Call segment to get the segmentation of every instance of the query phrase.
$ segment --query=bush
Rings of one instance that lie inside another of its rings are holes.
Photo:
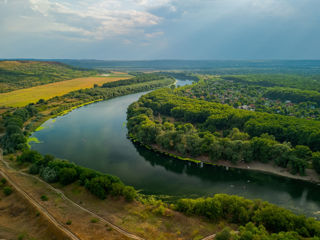
[[[123,195],[127,201],[132,201],[136,198],[137,194],[136,190],[131,186],[125,186],[123,190]]]
[[[101,199],[105,199],[107,195],[107,194],[104,188],[103,179],[100,177],[96,177],[90,180],[87,180],[85,186],[91,193],[95,195],[99,198]]]
[[[43,169],[40,173],[40,177],[45,181],[49,183],[52,183],[57,182],[58,178],[58,176],[55,170],[49,167],[47,167]]]
[[[229,240],[231,237],[230,228],[226,227],[228,228],[225,228],[220,232],[216,235],[215,239],[218,240]]]
[[[91,169],[85,168],[80,168],[80,172],[79,177],[80,183],[81,185],[85,185],[86,181],[91,180],[91,179],[96,177],[100,175],[102,175],[97,172],[97,171]]]
[[[111,186],[111,195],[115,196],[119,196],[122,195],[124,187],[125,187],[124,184],[120,183],[113,183]]]
[[[33,163],[29,168],[29,173],[35,175],[39,173],[40,169],[40,167],[35,163]]]
[[[92,223],[96,223],[99,222],[99,219],[95,218],[93,218],[89,221]]]
[[[38,152],[34,150],[25,150],[17,159],[18,161],[23,162],[27,162],[34,163],[38,161],[41,161],[43,159],[42,155]]]
[[[59,182],[64,185],[67,185],[75,181],[76,181],[77,177],[77,171],[73,168],[62,168],[59,172]]]
[[[7,186],[3,188],[3,192],[5,196],[7,196],[11,195],[13,191],[11,187]]]
[[[4,178],[2,178],[0,182],[3,184],[3,185],[7,183],[7,180]]]
[[[42,201],[48,201],[48,197],[46,195],[42,195],[41,198]]]

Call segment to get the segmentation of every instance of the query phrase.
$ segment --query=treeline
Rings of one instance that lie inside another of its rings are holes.
[[[172,79],[172,77],[168,76],[161,75],[156,73],[144,74],[141,73],[139,74],[133,78],[111,82],[104,83],[102,86],[102,88],[111,88],[128,85],[147,82],[153,81],[156,81],[168,79]]]
[[[27,146],[26,144],[27,140],[28,132],[24,130],[24,123],[30,118],[36,115],[38,111],[33,105],[29,105],[26,107],[15,110],[13,113],[8,113],[2,116],[3,120],[2,119],[5,129],[5,134],[0,139],[0,143],[5,153],[3,154],[12,153],[18,150],[24,150]]]
[[[164,79],[162,80],[157,80],[139,83],[128,85],[110,88],[97,87],[95,88],[78,90],[67,94],[64,97],[72,99],[77,99],[84,103],[93,101],[98,100],[106,100],[115,97],[141,92],[148,91],[154,89],[168,86],[174,83],[174,79]],[[64,104],[51,112],[52,115],[55,115],[66,110],[79,105],[78,101],[75,103],[70,103]]]
[[[115,196],[123,196],[128,201],[133,201],[137,196],[137,192],[133,187],[124,185],[119,178],[111,175],[105,174],[86,168],[74,164],[64,160],[56,159],[50,155],[43,156],[35,150],[25,150],[17,159],[17,161],[23,163],[30,163],[29,172],[31,174],[37,174],[45,181],[49,183],[54,183],[58,182],[63,185],[68,185],[77,181],[89,191],[100,199],[105,199],[108,195]]]
[[[274,136],[276,140],[281,142],[286,141],[294,145],[305,145],[309,147],[314,151],[320,151],[320,121],[309,120],[275,114],[272,114],[235,109],[230,106],[223,104],[210,102],[178,96],[166,90],[161,90],[150,93],[147,98],[141,98],[140,102],[146,107],[151,108],[156,116],[158,113],[174,117],[178,120],[195,124],[201,124],[204,129],[212,132],[217,131],[230,130],[235,127],[247,133],[252,137],[259,136],[262,134],[267,133]]]
[[[158,90],[141,97],[139,101],[131,105],[128,110],[128,127],[129,133],[139,141],[149,145],[156,144],[167,150],[173,150],[182,155],[186,156],[190,155],[196,157],[203,155],[207,156],[214,162],[221,160],[226,160],[236,163],[242,161],[246,162],[259,161],[264,163],[273,162],[279,166],[289,169],[293,174],[300,173],[301,175],[305,174],[305,169],[313,164],[314,168],[319,172],[319,152],[312,152],[308,146],[297,144],[293,147],[289,142],[279,142],[268,128],[277,127],[281,128],[276,118],[273,122],[266,122],[266,118],[258,118],[254,112],[234,109],[230,106],[177,96],[168,90]],[[255,130],[255,127],[261,126],[263,123],[268,127]],[[296,132],[300,129],[293,122],[294,128]],[[281,122],[290,126],[290,121]],[[175,121],[170,120],[170,117],[174,117]],[[297,119],[299,123],[301,119]]]
[[[276,140],[282,142],[286,141],[294,145],[305,145],[309,147],[314,151],[320,151],[320,121],[303,119],[287,116],[236,109],[224,104],[209,102],[177,96],[165,90],[155,91],[147,96],[152,102],[146,100],[145,107],[150,107],[154,112],[171,116],[179,120],[196,124],[203,123],[203,127],[211,132],[238,128],[242,131],[247,132],[252,137],[259,136],[264,133],[267,133],[274,136]],[[143,97],[140,101],[144,101]]]
[[[236,75],[222,76],[223,79],[228,80],[232,80],[236,82],[240,82],[249,84],[258,85],[265,87],[276,87],[274,86],[283,87],[287,87],[300,89],[305,90],[320,91],[320,75],[308,76],[301,75],[283,74],[249,74],[245,75]]]
[[[320,105],[320,93],[316,91],[307,90],[303,90],[291,88],[268,88],[264,95],[266,97],[274,99],[278,99],[284,101],[289,100],[296,103],[305,102],[314,102]]]
[[[300,239],[302,237],[320,237],[320,223],[313,218],[307,218],[302,215],[299,216],[294,214],[290,211],[276,206],[272,204],[258,200],[253,201],[236,196],[232,196],[224,194],[217,194],[213,197],[194,199],[182,199],[177,201],[176,206],[176,210],[183,212],[189,215],[203,216],[215,222],[222,220],[226,220],[230,223],[235,223],[241,225],[245,225],[245,227],[240,227],[240,233],[239,231],[240,240],[253,239],[269,240],[274,239]],[[268,232],[273,233],[278,233],[279,238],[275,234],[271,237]],[[260,238],[253,238],[254,234],[260,237]],[[271,238],[261,238],[264,235]],[[297,238],[284,238],[289,236]],[[255,228],[256,232],[253,231]]]
[[[320,95],[317,91],[303,90],[295,88],[283,87],[266,87],[253,83],[242,82],[231,80],[236,77],[228,77],[228,80],[218,76],[202,76],[200,81],[196,84],[182,88],[179,88],[178,94],[191,98],[197,98],[212,102],[216,102],[229,105],[235,108],[245,109],[260,112],[264,112],[301,118],[320,120],[320,105],[318,104]]]
[[[0,61],[0,92],[6,92],[15,90],[23,88],[27,88],[39,85],[76,78],[92,76],[97,74],[100,72],[97,70],[89,70],[77,68],[56,62],[25,61]]]

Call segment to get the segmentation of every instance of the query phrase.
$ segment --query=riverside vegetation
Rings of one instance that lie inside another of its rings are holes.
[[[129,201],[136,199],[145,202],[145,197],[138,193],[132,187],[126,186],[116,177],[90,170],[65,161],[60,160],[48,155],[43,156],[27,147],[27,137],[41,122],[49,117],[54,116],[69,109],[86,103],[131,93],[150,90],[159,87],[168,86],[174,82],[173,78],[152,74],[135,76],[132,82],[125,80],[116,84],[112,83],[90,89],[76,91],[66,95],[45,101],[41,100],[35,104],[31,104],[25,107],[8,111],[2,116],[2,122],[5,132],[0,141],[5,153],[13,153],[22,152],[17,158],[18,163],[29,164],[29,173],[36,174],[49,183],[58,182],[64,185],[78,182],[99,198],[104,199],[107,195],[122,196]],[[263,239],[267,240],[316,239],[320,236],[320,223],[314,219],[296,215],[289,211],[271,204],[257,200],[253,201],[241,197],[217,194],[211,198],[189,199],[182,199],[170,205],[171,208],[189,215],[196,215],[205,217],[210,221],[218,223],[222,221],[233,224],[233,228],[240,230],[235,232],[227,228],[217,235],[216,239]],[[140,99],[139,103],[135,103],[128,109],[129,117],[128,128],[132,134],[134,133],[139,140],[149,144],[158,139],[157,131],[167,134],[165,131],[181,131],[188,136],[189,152],[193,151],[192,144],[197,144],[201,134],[197,135],[197,125],[187,124],[180,124],[176,125],[170,122],[169,112],[172,108],[172,102],[166,102],[163,98],[169,101],[185,102],[185,106],[191,103],[189,98],[176,95],[177,90],[164,89],[156,91]],[[201,119],[202,113],[196,111],[206,107],[202,100],[191,100],[200,104],[193,107],[195,111],[187,114],[189,118]],[[276,142],[270,135],[257,138],[263,142],[257,146],[262,146],[269,141]],[[216,140],[221,136],[216,133],[207,136],[211,147],[210,139]],[[248,135],[237,130],[233,130],[234,135],[249,138]],[[167,146],[173,146],[174,141],[163,138],[164,142],[167,142]],[[161,203],[159,209],[160,214],[168,205]],[[160,109],[166,109],[166,117],[160,115]],[[153,111],[151,106],[155,105],[159,112]],[[154,97],[153,102],[149,97]]]

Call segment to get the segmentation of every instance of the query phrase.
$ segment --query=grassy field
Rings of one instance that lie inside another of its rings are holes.
[[[0,61],[0,93],[8,92],[26,88],[34,87],[39,85],[43,85],[51,83],[73,79],[78,78],[89,77],[94,76],[100,73],[96,70],[92,70],[80,69],[70,66],[56,62],[23,61]]]
[[[104,83],[109,82],[130,78],[127,74],[119,75],[110,74],[109,76],[105,77],[92,77],[80,78],[52,83],[24,89],[21,89],[14,91],[0,94],[0,106],[7,107],[21,107],[26,105],[30,103],[35,103],[40,99],[44,99],[46,100],[56,96],[61,96],[69,92],[81,89],[92,88],[96,84],[100,85]]]

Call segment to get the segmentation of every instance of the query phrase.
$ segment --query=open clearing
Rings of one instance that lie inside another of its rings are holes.
[[[88,88],[92,88],[96,84],[100,85],[104,83],[109,82],[121,80],[131,78],[127,75],[119,76],[119,73],[115,76],[111,75],[107,77],[91,77],[79,78],[42,85],[30,88],[22,89],[6,93],[0,94],[0,106],[11,107],[21,107],[26,105],[30,103],[35,103],[40,99],[44,99],[46,100],[56,96],[61,96],[75,90],[83,89]]]

